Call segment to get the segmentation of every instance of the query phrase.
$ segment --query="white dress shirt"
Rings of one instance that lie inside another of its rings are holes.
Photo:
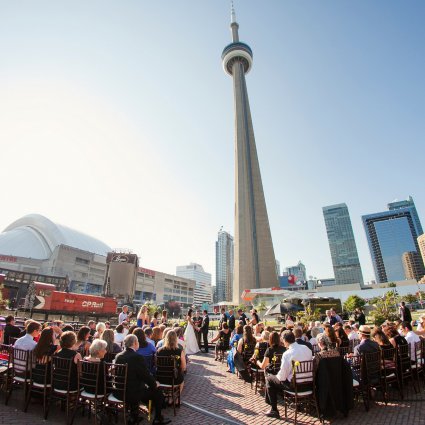
[[[14,348],[21,349],[19,350],[31,351],[34,349],[37,344],[36,342],[30,334],[26,333],[25,335],[17,340],[16,341],[14,345]]]
[[[307,346],[299,344],[295,342],[282,354],[281,367],[279,371],[276,376],[281,382],[286,381],[292,381],[293,371],[292,361],[312,361],[312,354],[311,350]],[[298,381],[311,381],[311,373],[302,376],[296,375],[300,378]]]
[[[124,321],[127,321],[128,315],[128,314],[122,311],[119,315],[118,322],[118,324],[120,324]]]
[[[351,340],[355,340],[360,339],[359,336],[359,335],[356,331],[352,331],[348,334],[348,338],[351,342]]]
[[[405,336],[406,341],[410,344],[410,351],[411,361],[415,361],[415,343],[420,342],[420,338],[417,334],[412,331],[409,331]]]

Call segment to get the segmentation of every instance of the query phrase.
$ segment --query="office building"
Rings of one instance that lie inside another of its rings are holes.
[[[418,236],[417,241],[419,249],[422,259],[422,260],[425,265],[425,234],[421,234],[423,235]]]
[[[323,207],[323,212],[328,239],[331,255],[335,278],[336,285],[340,285],[358,283],[363,286],[363,278],[352,227],[348,209],[346,203]]]
[[[293,275],[296,277],[296,281],[306,282],[307,280],[306,268],[304,264],[300,261],[299,261],[297,265],[289,267],[286,268],[286,273],[289,275]]]
[[[408,280],[414,279],[418,281],[424,277],[425,273],[424,265],[422,259],[421,254],[415,251],[410,251],[412,252],[407,252],[403,253],[402,257],[402,261],[404,270],[405,278]]]
[[[416,208],[415,204],[412,197],[411,196],[406,200],[398,201],[394,201],[390,203],[387,204],[387,206],[389,211],[397,210],[403,208],[410,208],[413,221],[415,222],[415,226],[419,235],[423,234],[422,226]]]
[[[233,300],[233,281],[234,259],[234,243],[233,238],[227,231],[220,230],[218,233],[218,238],[216,242],[216,282],[214,300],[215,303],[226,301],[229,302]]]
[[[259,164],[250,109],[245,75],[249,72],[252,66],[252,50],[247,44],[240,42],[238,31],[239,26],[236,21],[234,10],[232,7],[231,22],[232,43],[225,47],[222,54],[222,60],[224,71],[233,78],[234,98],[235,132],[235,229],[233,303],[239,304],[244,289],[264,288],[277,286],[276,264]]]
[[[201,265],[194,263],[190,263],[189,265],[177,266],[176,271],[176,275],[180,277],[184,277],[188,279],[194,280],[196,283],[194,291],[194,304],[197,308],[201,308],[206,304],[212,304],[212,298],[211,274],[204,271],[203,267]]]
[[[414,252],[419,253],[418,237],[422,228],[417,215],[416,208],[414,206],[398,207],[388,211],[366,215],[362,217],[377,282],[380,283],[396,281],[400,281],[405,279],[405,272],[403,264],[403,254],[406,252]]]

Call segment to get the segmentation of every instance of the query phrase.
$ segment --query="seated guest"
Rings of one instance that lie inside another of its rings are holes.
[[[84,358],[85,361],[92,362],[100,364],[97,385],[97,393],[102,395],[104,388],[105,376],[103,363],[104,361],[104,357],[107,351],[107,342],[103,340],[99,339],[95,339],[90,346],[89,351],[89,355]],[[84,386],[84,390],[92,394],[96,394],[96,389],[85,383]],[[82,373],[84,379],[84,369]]]
[[[266,387],[265,395],[266,403],[270,405],[271,409],[266,414],[267,417],[278,418],[280,417],[277,407],[277,395],[284,389],[293,390],[292,384],[293,370],[293,366],[292,361],[299,361],[299,362],[312,360],[312,351],[306,346],[296,343],[294,334],[290,331],[285,331],[282,335],[283,342],[286,350],[282,356],[281,365],[280,369],[276,375],[270,374],[266,375]],[[308,376],[306,375],[298,380],[297,385],[299,391],[311,390],[311,384],[312,376]],[[302,382],[308,382],[303,385]]]
[[[96,332],[94,336],[94,338],[99,339],[101,339],[101,337],[103,333],[106,328],[106,326],[104,322],[98,322],[96,326]]]
[[[217,342],[216,346],[215,347],[215,360],[218,360],[218,357],[219,351],[225,351],[229,349],[230,342],[231,332],[227,323],[225,321],[222,325],[221,329],[217,334],[211,341],[211,343]]]
[[[398,331],[396,326],[394,326],[388,325],[384,332],[385,332],[394,348],[398,348],[398,346],[403,345],[407,345],[407,341],[406,340]]]
[[[186,348],[186,343],[184,339],[184,335],[183,330],[181,327],[177,326],[172,329],[175,331],[178,339],[178,343],[181,348],[184,349]]]
[[[262,337],[262,333],[264,329],[264,324],[260,322],[260,323],[257,324],[253,326],[253,330],[254,336],[255,337],[257,341],[261,341]]]
[[[89,341],[91,342],[94,337],[94,336],[96,332],[96,322],[92,320],[90,320],[87,325],[90,329],[90,336]]]
[[[64,325],[62,328],[62,332],[71,331],[73,331],[74,330],[72,325],[68,324]]]
[[[173,329],[170,328],[166,328],[163,333],[163,338],[159,341],[158,342],[156,346],[157,349],[161,348],[163,345],[166,334],[171,330]]]
[[[107,329],[111,329],[111,326],[109,321],[106,321],[105,324],[105,328]]]
[[[181,385],[181,391],[183,388],[184,373],[186,370],[186,358],[185,353],[178,344],[178,340],[175,331],[172,330],[166,335],[163,347],[158,350],[157,355],[158,358],[162,357],[166,357],[175,356],[176,362],[177,376],[174,377],[174,385]],[[162,384],[171,385],[173,382],[161,380],[160,383]]]
[[[114,333],[114,340],[118,345],[122,345],[122,343],[125,337],[123,330],[124,328],[122,324],[121,324],[117,326]]]
[[[325,324],[324,327],[324,332],[329,338],[333,347],[333,348],[337,348],[341,342],[332,326],[328,325],[330,324]]]
[[[24,324],[24,328],[21,332],[19,336],[20,337],[21,337],[25,336],[27,332],[26,331],[29,324],[35,320],[32,319],[29,319],[25,320]]]
[[[278,332],[272,331],[269,336],[269,346],[266,351],[262,360],[257,360],[256,365],[268,373],[276,374],[278,372],[274,367],[277,358],[276,355],[281,355],[286,351],[285,346],[281,345],[280,336]]]
[[[405,338],[408,344],[410,344],[410,358],[412,362],[416,362],[416,354],[415,343],[420,342],[421,340],[419,336],[413,332],[411,324],[407,321],[403,321],[400,326],[404,335]]]
[[[35,321],[31,320],[28,324],[26,328],[26,334],[20,338],[15,342],[14,347],[15,348],[27,351],[32,351],[36,347],[37,343],[34,339],[39,337],[42,328],[40,323]]]
[[[237,351],[242,355],[244,351],[250,347],[255,348],[255,346],[257,342],[256,338],[254,337],[252,327],[249,325],[245,325],[243,329],[243,336],[238,342]]]
[[[143,329],[145,333],[146,339],[147,342],[155,346],[155,344],[153,340],[152,339],[153,329],[151,327],[147,327]]]
[[[105,341],[107,345],[106,348],[106,352],[110,354],[116,354],[122,351],[121,346],[116,343],[115,342],[115,338],[114,333],[112,329],[105,329],[105,330],[102,335],[101,339]]]
[[[244,325],[240,324],[235,328],[235,332],[231,339],[229,343],[229,345],[231,349],[228,354],[227,360],[228,368],[227,372],[232,373],[234,373],[235,366],[234,363],[234,356],[237,350],[238,342],[242,337],[243,335],[243,329]]]
[[[392,344],[390,343],[389,339],[385,333],[378,327],[375,327],[371,332],[371,336],[375,342],[377,342],[381,349],[384,349],[393,348]]]
[[[349,339],[347,335],[343,329],[341,325],[336,332],[336,334],[339,339],[339,346],[340,348],[344,348],[349,347],[350,344]]]
[[[270,332],[265,330],[264,329],[261,336],[261,340],[257,342],[255,348],[256,353],[258,351],[258,356],[255,352],[255,358],[253,358],[253,359],[255,363],[257,359],[258,360],[262,361],[264,357],[265,352],[268,348],[269,346]]]
[[[348,325],[344,325],[344,331],[349,341],[356,340],[354,339],[359,339],[359,337],[357,333],[353,327],[351,325],[347,324]]]
[[[61,349],[53,356],[65,359],[73,359],[72,368],[70,376],[71,382],[70,386],[70,390],[73,391],[77,390],[78,382],[78,370],[77,366],[78,362],[82,360],[81,354],[72,348],[76,345],[77,339],[75,333],[71,331],[66,331],[61,334],[60,340],[60,345]],[[52,382],[55,389],[63,390],[67,390],[66,383],[62,381]]]
[[[309,341],[312,346],[316,346],[317,345],[317,341],[316,339],[318,334],[322,333],[323,332],[320,327],[314,326],[311,330],[311,337]]]
[[[161,390],[157,389],[157,383],[147,368],[143,357],[135,353],[139,348],[138,339],[136,335],[130,334],[124,340],[125,351],[116,355],[115,364],[127,364],[127,378],[126,401],[130,407],[131,413],[131,418],[128,424],[137,424],[139,421],[138,411],[140,402],[148,403],[151,399],[155,408],[155,417],[153,423],[154,425],[167,424],[171,422],[160,414],[164,404],[164,397]],[[121,397],[117,393],[115,397]]]
[[[87,326],[82,326],[78,332],[77,335],[77,342],[75,347],[73,348],[77,351],[83,356],[85,356],[88,352],[90,345],[89,338],[90,340],[91,333],[90,328]]]
[[[320,348],[320,352],[316,354],[317,359],[328,357],[339,357],[340,355],[339,351],[335,348],[332,348],[332,346],[331,342],[329,338],[326,334],[322,333],[317,336],[317,340],[319,348]]]
[[[9,339],[10,337],[15,338],[19,338],[21,333],[21,331],[19,327],[15,326],[15,319],[13,315],[10,315],[5,318],[6,324],[4,328],[4,332],[3,343],[7,345],[9,345],[10,344]]]
[[[156,327],[152,328],[152,332],[151,339],[155,347],[158,342],[158,341],[162,339],[162,331],[160,326],[154,326]]]
[[[139,348],[136,351],[136,353],[142,356],[153,356],[156,352],[156,348],[151,343],[147,342],[145,333],[142,328],[137,328],[133,331],[133,335],[135,335],[138,339]]]
[[[58,347],[54,342],[54,333],[52,327],[46,327],[41,332],[39,340],[36,345],[33,352],[34,356],[37,360],[37,363],[34,368],[33,378],[35,382],[40,384],[44,384],[44,373],[46,368],[48,368],[47,377],[48,383],[50,383],[50,379],[51,357],[56,351]]]
[[[303,334],[303,332],[301,328],[298,327],[294,329],[294,333],[296,341],[298,344],[307,346],[311,351],[312,355],[313,353],[313,348],[311,343],[306,341],[302,338]]]
[[[370,327],[366,325],[362,325],[359,330],[360,337],[361,341],[360,342],[355,348],[354,346],[354,355],[362,355],[360,354],[375,352],[379,350],[379,346],[376,342],[371,340],[370,338],[371,336],[371,332]]]

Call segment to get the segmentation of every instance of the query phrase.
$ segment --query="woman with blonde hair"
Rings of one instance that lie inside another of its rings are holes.
[[[146,304],[142,306],[141,307],[137,316],[137,327],[143,328],[144,325],[149,325],[150,323],[149,318],[148,307]]]
[[[170,330],[165,336],[163,345],[157,352],[157,358],[174,356],[176,361],[176,367],[178,371],[177,377],[175,377],[174,382],[175,385],[180,385],[181,392],[183,388],[184,373],[186,369],[186,358],[185,351],[179,346],[177,334],[174,330]],[[159,382],[162,384],[171,385],[171,382],[167,382],[160,380]]]

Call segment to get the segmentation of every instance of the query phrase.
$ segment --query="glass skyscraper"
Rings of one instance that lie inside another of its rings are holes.
[[[218,233],[218,238],[216,242],[216,284],[214,302],[228,301],[229,303],[233,298],[233,281],[234,259],[234,243],[233,238],[227,231],[220,230]]]
[[[365,229],[377,282],[380,283],[404,280],[406,277],[403,265],[403,254],[407,252],[415,252],[420,253],[417,238],[423,232],[415,206],[411,197],[409,201],[395,202],[387,205],[391,210],[378,213],[366,215],[362,217],[363,224]],[[402,205],[409,202],[411,206],[404,206]]]
[[[336,285],[351,284],[358,283],[363,286],[363,278],[352,227],[348,209],[346,203],[323,207],[323,212],[327,233],[334,271]]]

